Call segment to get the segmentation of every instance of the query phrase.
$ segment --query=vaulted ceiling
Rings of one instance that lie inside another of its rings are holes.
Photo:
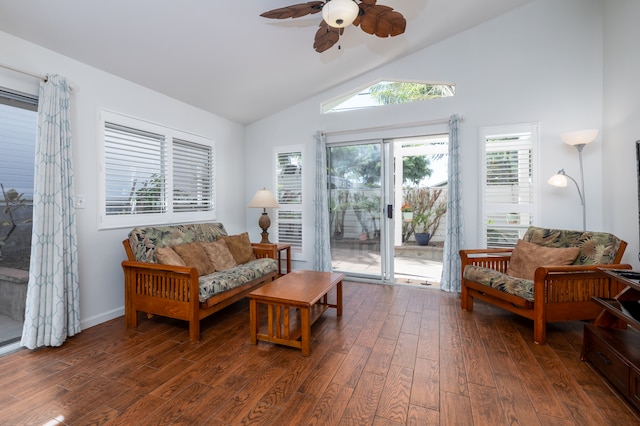
[[[353,26],[347,27],[340,41],[341,49],[336,46],[320,54],[313,50],[313,39],[321,18],[320,14],[285,20],[270,20],[259,16],[262,12],[296,3],[296,0],[130,0],[89,1],[84,0],[1,0],[0,5],[0,30],[239,123],[247,124],[265,117],[375,68],[414,52],[520,6],[533,0],[378,0],[379,4],[391,6],[407,18],[407,31],[400,36],[383,39],[367,34]],[[36,72],[59,72],[45,69]]]

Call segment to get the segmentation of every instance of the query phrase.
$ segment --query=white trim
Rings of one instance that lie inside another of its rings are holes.
[[[1,346],[0,347],[0,356],[14,352],[22,348],[20,340],[17,341],[13,343]]]
[[[81,320],[81,329],[84,330],[111,320],[120,317],[124,316],[125,312],[124,306],[108,311],[92,317]]]
[[[447,117],[446,119],[437,119],[417,122],[405,123],[401,123],[390,125],[380,126],[365,128],[344,130],[340,131],[328,132],[322,133],[326,136],[333,136],[350,134],[359,133],[364,133],[397,129],[402,129],[414,127],[434,125],[441,124],[446,124],[450,121]],[[459,121],[463,120],[460,117]]]

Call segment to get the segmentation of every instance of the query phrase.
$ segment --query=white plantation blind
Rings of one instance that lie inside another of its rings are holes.
[[[276,215],[278,242],[291,244],[292,255],[302,253],[303,241],[303,226],[302,221],[303,217],[302,200],[303,202],[302,181],[302,150],[285,150],[276,150],[275,157],[275,168],[277,195],[276,195],[280,208],[276,210]]]
[[[483,224],[487,247],[513,247],[530,225],[534,224],[536,203],[534,161],[535,148],[537,144],[537,125],[523,125],[512,128],[500,128],[484,129],[483,134],[485,150],[483,168]]]
[[[292,252],[301,253],[302,249],[302,211],[278,210],[277,216],[278,226],[278,241],[281,243],[287,243],[292,245]]]
[[[214,191],[213,186],[213,152],[212,147],[182,140],[174,139],[173,144],[173,201],[174,211],[209,211],[213,210]]]
[[[112,123],[105,122],[105,169],[106,215],[138,214],[142,213],[153,214],[164,213],[166,210],[165,193],[166,159],[166,147],[164,135],[144,131]]]
[[[103,148],[104,154],[100,166],[102,181],[100,228],[106,228],[171,223],[215,220],[215,180],[214,176],[215,150],[213,141],[202,137],[111,112],[102,111],[100,115],[104,130]]]

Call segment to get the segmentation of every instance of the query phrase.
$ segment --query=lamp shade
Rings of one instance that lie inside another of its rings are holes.
[[[568,182],[567,178],[565,174],[556,174],[550,177],[547,184],[549,184],[556,187],[566,187],[568,183]]]
[[[587,129],[583,130],[561,133],[561,138],[566,144],[574,146],[587,144],[593,141],[597,137],[598,133],[598,129]]]
[[[247,207],[251,208],[279,208],[280,206],[272,192],[264,188],[257,191],[253,198]]]
[[[335,28],[343,28],[353,23],[359,13],[359,6],[352,0],[328,0],[324,5],[322,9],[322,14],[323,18],[328,25]]]

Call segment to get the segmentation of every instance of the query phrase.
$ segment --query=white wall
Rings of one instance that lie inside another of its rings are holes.
[[[217,219],[223,222],[231,234],[245,230],[245,218],[237,213],[246,209],[242,192],[244,185],[244,127],[167,97],[4,33],[0,32],[0,60],[3,64],[39,74],[59,74],[67,78],[73,86],[72,97],[72,127],[76,193],[85,194],[86,208],[77,210],[81,312],[82,327],[88,327],[123,314],[123,276],[120,262],[126,257],[121,242],[131,229],[97,230],[97,210],[98,174],[97,111],[103,108],[211,138],[216,141],[217,211]],[[0,86],[36,94],[39,83],[37,79],[0,68]]]
[[[578,151],[562,142],[559,135],[565,131],[602,127],[603,62],[602,43],[603,31],[602,4],[600,0],[539,0],[360,77],[247,127],[247,168],[254,171],[247,176],[247,192],[272,178],[271,171],[264,164],[274,145],[305,143],[313,155],[313,133],[317,130],[331,132],[446,118],[455,113],[464,116],[459,128],[462,159],[466,247],[479,247],[479,181],[479,127],[535,122],[540,123],[540,145],[538,166],[541,226],[574,229],[582,228],[582,212],[576,188],[557,189],[546,184],[548,178],[563,167],[569,175],[579,177]],[[319,113],[320,103],[380,79],[389,79],[456,83],[456,96],[452,98],[323,115]],[[584,149],[588,209],[587,229],[613,231],[603,216],[602,166],[603,141],[599,138]],[[307,195],[310,210],[305,228],[308,237],[313,235],[312,203]],[[313,193],[313,169],[307,176],[307,194]],[[312,241],[308,238],[308,259],[312,259]],[[313,162],[307,162],[307,170],[315,167]],[[311,266],[296,262],[295,267]]]
[[[637,73],[640,68],[640,50],[638,46],[640,39],[640,28],[637,22],[640,15],[640,3],[636,0],[609,0],[605,2],[604,25],[605,29],[604,46],[604,117],[602,141],[605,146],[603,158],[603,173],[602,178],[604,195],[602,206],[604,213],[606,227],[629,243],[624,260],[638,268],[639,237],[638,232],[638,194],[635,149],[635,141],[640,140],[640,80]]]

